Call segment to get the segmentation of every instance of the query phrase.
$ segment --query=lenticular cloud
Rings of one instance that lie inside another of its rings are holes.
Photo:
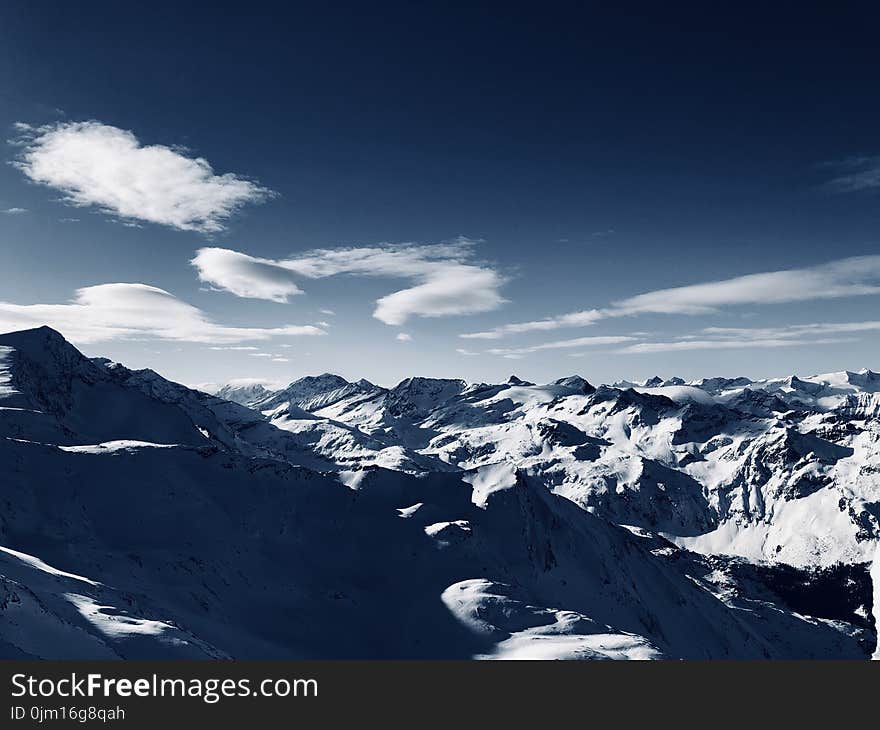
[[[232,344],[244,341],[266,340],[278,336],[304,336],[324,335],[326,331],[311,325],[287,325],[269,328],[228,326],[214,322],[202,310],[179,299],[163,289],[140,283],[108,283],[77,289],[73,301],[62,304],[17,304],[0,301],[0,332],[38,327],[47,324],[60,331],[73,342],[81,344],[136,338],[223,344]]]
[[[425,245],[407,244],[384,244],[379,246],[313,250],[296,257],[278,260],[259,258],[233,250],[212,247],[199,249],[191,262],[198,272],[199,279],[215,288],[243,297],[283,302],[302,291],[296,283],[296,279],[319,279],[341,275],[410,279],[414,285],[378,298],[373,317],[389,325],[402,325],[411,317],[438,317],[486,312],[499,308],[506,301],[499,291],[505,279],[489,265],[474,260],[473,249],[476,242],[464,237],[449,242]]]
[[[23,151],[15,165],[32,181],[60,190],[69,204],[83,207],[94,206],[106,213],[127,221],[146,221],[183,230],[211,233],[223,230],[225,221],[243,205],[261,201],[272,195],[271,191],[232,173],[216,175],[206,159],[187,156],[182,150],[162,145],[142,145],[132,132],[94,121],[64,123],[36,128],[21,124]]]

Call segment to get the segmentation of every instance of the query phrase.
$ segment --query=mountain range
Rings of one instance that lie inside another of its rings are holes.
[[[8,658],[870,658],[877,650],[880,569],[880,374],[868,370],[762,380],[712,377],[688,383],[678,378],[594,385],[576,375],[539,385],[511,376],[504,384],[412,377],[390,389],[329,374],[298,379],[282,389],[227,385],[210,394],[103,358],[87,358],[57,332],[44,327],[0,336],[0,656]]]

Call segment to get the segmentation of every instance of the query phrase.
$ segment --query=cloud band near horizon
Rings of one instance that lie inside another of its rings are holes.
[[[214,322],[202,311],[160,288],[140,283],[110,283],[77,289],[71,302],[63,304],[16,304],[0,301],[0,331],[21,330],[48,324],[76,344],[88,344],[105,341],[142,338],[214,344],[219,345],[261,340],[282,336],[313,336],[326,334],[323,329],[310,325],[287,325],[279,327],[231,327]]]
[[[774,304],[880,294],[880,255],[869,255],[841,259],[817,266],[751,274],[712,282],[655,290],[617,301],[605,308],[578,311],[537,320],[502,325],[489,330],[461,334],[464,339],[498,339],[513,334],[587,326],[604,319],[645,314],[666,314],[697,315],[718,313],[722,307],[733,306]]]

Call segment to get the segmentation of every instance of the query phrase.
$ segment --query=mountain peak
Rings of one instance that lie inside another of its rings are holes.
[[[563,387],[572,389],[585,394],[591,394],[597,389],[585,379],[578,375],[572,375],[567,377],[561,378],[555,381],[554,384]]]
[[[5,345],[16,351],[22,359],[18,366],[18,377],[34,381],[34,386],[43,389],[57,388],[60,382],[66,382],[74,372],[84,374],[89,373],[92,378],[100,367],[87,358],[57,331],[47,326],[36,328],[0,334],[0,345]]]
[[[247,406],[257,402],[268,397],[273,392],[269,390],[261,383],[255,382],[244,384],[227,384],[220,388],[214,395],[219,398]]]
[[[300,386],[319,386],[342,387],[350,383],[340,375],[326,372],[316,376],[309,375],[302,377],[289,384],[288,389]]]
[[[851,384],[857,387],[873,390],[880,385],[880,374],[869,369],[862,369],[857,372],[847,372],[847,381]]]
[[[247,404],[262,411],[275,409],[285,404],[291,404],[307,411],[312,411],[328,406],[349,395],[368,389],[358,384],[351,383],[341,376],[331,373],[325,373],[315,376],[304,376],[292,382],[287,386],[279,391],[269,392],[262,398]]]
[[[60,332],[48,326],[43,326],[35,328],[0,334],[0,343],[30,354],[38,350],[63,349],[78,351],[75,347],[68,342]]]
[[[396,416],[416,417],[418,415],[424,416],[434,407],[459,395],[467,388],[467,384],[464,380],[426,377],[411,377],[402,381],[390,391],[390,411]]]

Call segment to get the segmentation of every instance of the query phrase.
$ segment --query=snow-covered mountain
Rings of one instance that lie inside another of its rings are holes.
[[[502,385],[467,384],[462,381],[408,379],[395,388],[354,394],[310,411],[315,416],[349,424],[368,434],[391,437],[420,454],[434,457],[455,469],[470,469],[505,462],[538,479],[551,490],[612,521],[663,533],[670,540],[708,554],[725,554],[807,567],[871,561],[880,529],[880,375],[867,371],[755,381],[744,378],[710,378],[686,384],[681,378],[652,378],[642,385],[594,386],[576,375],[540,386],[512,378]],[[404,400],[418,382],[417,399]]]
[[[212,394],[219,398],[243,405],[249,406],[270,395],[271,391],[262,384],[257,382],[244,384],[226,384],[215,390]]]
[[[880,376],[869,371],[763,381],[712,378],[690,383],[674,378],[596,387],[577,375],[539,386],[513,377],[499,385],[413,377],[390,389],[329,374],[297,380],[281,390],[226,388],[212,396],[106,360],[86,358],[51,329],[0,334],[0,655],[11,657],[187,657],[784,658],[868,658],[877,646],[872,569],[880,533]]]

